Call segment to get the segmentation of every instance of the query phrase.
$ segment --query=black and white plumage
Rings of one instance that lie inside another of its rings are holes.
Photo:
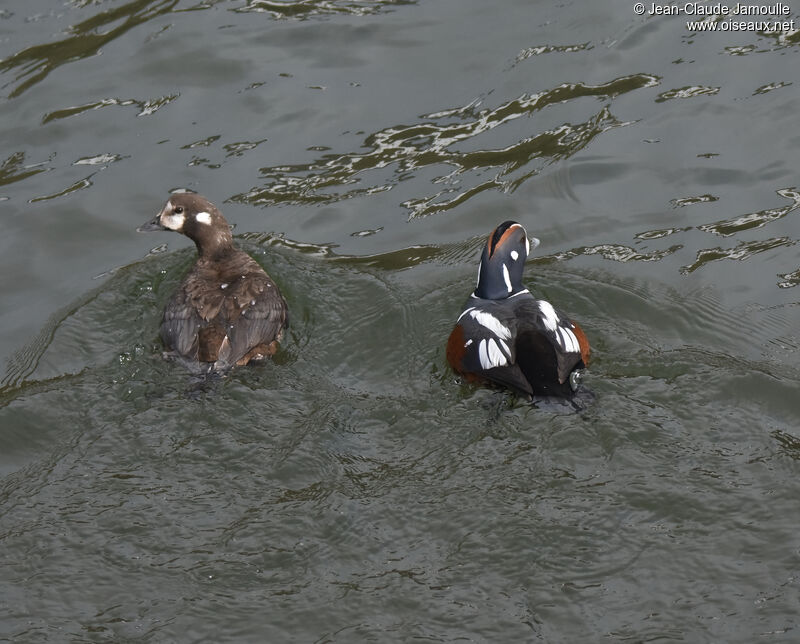
[[[201,372],[224,372],[233,367],[269,357],[276,352],[280,338],[288,320],[286,303],[277,286],[257,262],[246,253],[234,246],[230,226],[217,208],[205,198],[191,193],[173,194],[154,219],[140,227],[138,231],[170,230],[182,233],[194,241],[198,251],[198,259],[167,304],[161,324],[161,337],[171,355],[179,357],[191,370]]]
[[[536,299],[522,284],[524,264],[532,246],[536,247],[539,242],[536,238],[529,239],[523,227],[518,222],[506,221],[496,228],[489,237],[481,258],[477,287],[468,300],[448,340],[446,357],[452,368],[469,380],[489,382],[505,386],[527,397],[537,395],[570,396],[573,392],[571,373],[588,365],[590,351],[588,340],[579,326],[545,300]]]

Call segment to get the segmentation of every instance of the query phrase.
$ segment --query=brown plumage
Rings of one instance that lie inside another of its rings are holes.
[[[161,326],[161,336],[168,350],[183,360],[191,370],[220,372],[271,356],[276,352],[280,338],[288,320],[286,303],[277,286],[256,261],[234,245],[229,225],[217,208],[202,196],[189,193],[173,194],[155,219],[140,227],[139,231],[172,230],[184,234],[195,242],[198,252],[198,260],[186,276],[166,306]]]

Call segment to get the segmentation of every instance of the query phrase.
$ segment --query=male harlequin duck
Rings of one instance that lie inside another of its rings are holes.
[[[590,351],[588,340],[580,327],[546,301],[536,299],[522,284],[523,267],[532,247],[539,246],[536,238],[529,239],[523,226],[513,221],[506,221],[497,227],[489,237],[481,258],[477,287],[468,300],[448,340],[446,354],[449,363],[455,371],[472,381],[486,381],[506,386],[530,399],[533,395],[570,396],[575,392],[571,373],[588,365]]]
[[[277,286],[257,262],[246,253],[234,246],[230,227],[218,209],[204,197],[189,192],[172,195],[154,219],[138,228],[139,232],[170,230],[182,233],[195,242],[199,257],[167,304],[161,324],[161,336],[171,356],[177,356],[193,371],[222,373],[233,367],[264,359],[275,353],[283,330],[287,325],[287,305]]]

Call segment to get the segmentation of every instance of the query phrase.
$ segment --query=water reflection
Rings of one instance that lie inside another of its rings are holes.
[[[720,91],[721,87],[691,86],[687,86],[685,87],[677,88],[666,91],[660,94],[656,100],[656,102],[662,102],[673,99],[682,99],[693,98],[699,96],[716,94]]]
[[[717,201],[719,197],[708,194],[681,198],[671,200],[670,203],[675,207],[682,207],[692,205],[698,203],[707,203]]]
[[[682,267],[680,271],[685,274],[691,273],[708,263],[723,259],[740,260],[746,260],[758,254],[781,247],[793,246],[797,242],[787,237],[781,237],[745,242],[739,242],[736,246],[729,248],[718,247],[705,249],[698,251],[695,261],[690,265]]]
[[[479,102],[422,116],[420,121],[409,125],[393,126],[369,135],[362,144],[368,152],[323,155],[309,164],[271,166],[260,169],[261,176],[271,182],[232,197],[234,201],[263,206],[281,203],[328,203],[392,189],[397,184],[412,177],[415,170],[430,166],[444,166],[445,170],[434,179],[433,183],[444,187],[434,194],[403,202],[412,219],[451,209],[487,189],[512,191],[539,171],[543,164],[567,158],[584,148],[600,133],[629,124],[619,121],[606,106],[582,123],[562,125],[519,140],[508,147],[463,151],[453,148],[486,132],[553,105],[591,96],[603,100],[658,84],[659,78],[645,74],[634,74],[599,85],[563,84],[537,94],[524,95],[493,108],[480,108]],[[369,186],[358,185],[366,181],[368,172],[380,174]],[[531,161],[542,158],[540,166],[531,167]]]
[[[782,279],[778,283],[779,288],[791,288],[800,285],[800,269],[793,272],[785,274],[781,274],[777,275]]]
[[[0,164],[0,185],[5,185],[26,179],[40,173],[48,170],[43,163],[25,164],[25,152],[19,151],[13,153]]]
[[[743,231],[761,227],[771,222],[781,219],[793,211],[800,207],[800,194],[794,187],[775,191],[781,196],[793,202],[779,208],[767,209],[704,225],[700,225],[697,229],[724,237],[731,236]]]
[[[769,83],[765,85],[759,86],[753,93],[752,95],[765,94],[771,91],[792,85],[792,82],[779,82],[775,83]]]
[[[18,96],[46,78],[50,73],[62,65],[99,54],[101,48],[138,26],[151,20],[159,15],[171,12],[180,0],[136,0],[102,12],[69,27],[69,36],[61,40],[46,44],[28,47],[10,57],[0,61],[0,73],[15,71],[14,81],[17,83],[9,94],[9,99]]]
[[[236,12],[253,12],[266,13],[277,19],[305,19],[313,16],[331,14],[344,14],[360,16],[372,14],[387,10],[393,6],[416,4],[416,0],[288,0],[284,1],[270,0],[247,0],[245,6],[236,8]]]
[[[0,638],[12,641],[475,641],[595,641],[599,632],[616,639],[749,642],[796,626],[796,585],[787,575],[787,545],[795,542],[798,485],[798,237],[792,138],[791,66],[798,35],[690,34],[675,20],[637,20],[617,3],[425,2],[400,11],[400,2],[212,0],[136,3],[125,0],[13,1],[0,16],[6,50],[1,82],[22,96],[5,102],[8,145],[0,158],[5,214],[3,337],[16,348],[0,386],[0,592],[4,606]],[[280,282],[294,315],[285,344],[271,364],[235,373],[206,395],[187,396],[186,375],[161,359],[158,328],[165,301],[193,260],[194,249],[149,248],[132,232],[152,194],[185,183],[224,198],[242,192],[241,229],[285,229],[286,238],[252,232],[236,238]],[[597,350],[587,383],[599,396],[590,409],[570,417],[510,404],[507,396],[458,384],[446,367],[443,344],[473,279],[489,218],[506,209],[525,212],[530,204],[552,254],[532,260],[525,283],[581,320]],[[674,88],[721,87],[720,92],[679,100]],[[69,27],[98,13],[82,36]],[[352,115],[350,81],[363,83]],[[208,33],[218,46],[211,52],[197,41]],[[38,4],[48,20],[25,20]]]
[[[69,107],[46,113],[42,120],[42,124],[46,124],[53,121],[71,117],[93,110],[99,109],[110,106],[136,106],[139,110],[137,116],[148,116],[177,99],[181,94],[173,94],[150,99],[130,99],[108,98],[103,99],[76,106]]]
[[[573,53],[591,50],[594,46],[589,42],[573,45],[560,45],[556,46],[550,45],[544,45],[526,48],[518,53],[512,67],[531,57],[551,53]]]
[[[765,209],[724,220],[697,226],[698,230],[724,237],[731,237],[748,230],[760,228],[782,219],[800,207],[800,195],[796,188],[779,189],[776,193],[792,202],[779,208]],[[708,263],[723,259],[746,260],[761,253],[782,247],[788,247],[797,243],[797,238],[781,236],[761,240],[739,241],[734,247],[724,248],[720,247],[706,248],[698,251],[694,262],[680,269],[682,273],[687,274],[693,272]],[[784,279],[777,284],[784,288],[795,285],[790,274],[778,276]]]

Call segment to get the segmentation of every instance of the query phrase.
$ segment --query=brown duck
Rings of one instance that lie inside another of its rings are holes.
[[[198,259],[166,305],[161,326],[161,336],[170,356],[179,358],[193,372],[224,372],[234,367],[265,359],[276,352],[282,333],[288,322],[286,302],[276,284],[254,259],[233,244],[230,226],[217,208],[204,197],[191,193],[173,194],[154,219],[138,228],[139,232],[170,230],[184,234],[196,243]]]

